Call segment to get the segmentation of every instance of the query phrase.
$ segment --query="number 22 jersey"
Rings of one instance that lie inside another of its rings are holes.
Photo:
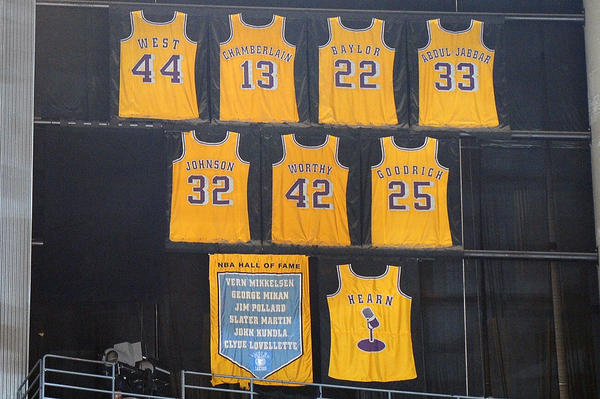
[[[147,21],[142,10],[130,12],[131,24],[131,35],[120,42],[119,117],[176,120],[199,118],[196,93],[195,76],[195,64],[197,44],[189,39],[186,34],[187,14],[176,11],[169,22],[162,23]]]

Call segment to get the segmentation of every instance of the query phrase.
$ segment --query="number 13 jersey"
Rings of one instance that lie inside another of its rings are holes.
[[[272,189],[272,242],[305,245],[327,245],[331,246],[350,245],[346,200],[346,192],[348,176],[348,169],[337,160],[339,138],[327,135],[324,143],[316,146],[307,146],[299,144],[293,135],[282,135],[283,158],[272,166],[273,182]]]
[[[189,39],[186,34],[187,14],[176,11],[172,20],[164,23],[153,22],[146,20],[142,10],[131,12],[131,36],[121,40],[120,55],[119,117],[163,119],[170,120],[179,120],[199,118],[195,82],[195,63],[197,44]]]
[[[494,127],[499,125],[496,107],[493,80],[494,50],[487,48],[483,42],[483,22],[472,19],[470,27],[462,31],[450,31],[443,28],[439,19],[427,21],[429,41],[425,47],[418,50],[419,84],[419,125],[431,126],[470,127]]]
[[[447,207],[447,188],[449,169],[441,165],[437,159],[438,140],[426,137],[422,146],[415,148],[405,148],[397,146],[392,137],[382,137],[380,141],[382,152],[382,161],[371,169],[372,200],[371,213],[371,237],[373,246],[439,247],[452,246]]]
[[[230,27],[230,36],[228,40],[220,44],[220,119],[224,121],[281,122],[295,122],[299,120],[296,102],[294,75],[295,47],[285,40],[285,17],[274,15],[272,21],[264,26],[255,26],[244,23],[241,14],[229,15]]]

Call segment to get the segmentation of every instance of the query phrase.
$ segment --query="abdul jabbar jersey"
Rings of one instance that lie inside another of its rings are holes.
[[[250,240],[247,199],[247,185],[249,164],[239,156],[239,133],[227,132],[226,136],[221,142],[211,143],[198,140],[193,131],[182,133],[183,155],[172,163],[172,187],[170,229],[170,240],[177,242],[245,242]]]
[[[119,117],[179,120],[199,118],[196,94],[195,73],[195,63],[197,44],[186,36],[187,14],[176,11],[171,21],[162,23],[148,21],[141,10],[130,12],[131,24],[131,36],[121,40],[120,51]]]
[[[319,123],[362,125],[386,125],[398,123],[393,88],[393,67],[395,51],[384,43],[384,21],[373,18],[370,26],[364,29],[353,29],[345,27],[342,23],[340,17],[328,18],[329,34],[329,41],[319,48]]]
[[[418,50],[419,82],[419,124],[429,126],[472,127],[494,127],[499,125],[496,107],[493,80],[494,50],[487,48],[483,41],[483,33],[484,25],[482,21],[471,20],[470,27],[462,31],[449,31],[442,27],[439,19],[427,21],[429,41],[426,46]]]
[[[306,146],[297,142],[294,134],[282,135],[283,158],[272,166],[273,185],[272,190],[272,242],[279,243],[310,245],[324,245],[337,246],[350,244],[346,199],[346,191],[349,170],[338,161],[338,148],[339,138],[327,135],[324,143],[316,146]]]
[[[230,29],[230,36],[228,40],[220,44],[220,119],[226,121],[279,122],[295,122],[299,120],[296,101],[294,75],[295,47],[285,40],[285,17],[275,15],[269,24],[262,26],[249,25],[242,20],[241,14],[229,15]]]
[[[423,144],[416,148],[404,148],[397,145],[392,137],[382,137],[380,141],[382,159],[379,164],[371,168],[371,229],[372,245],[377,246],[439,247],[452,246],[447,207],[447,188],[449,169],[439,163],[437,159],[438,140],[426,137]]]
[[[339,284],[337,292],[327,296],[331,329],[331,344],[329,370],[328,375],[332,378],[355,381],[393,381],[413,379],[417,377],[413,353],[410,321],[411,299],[400,290],[400,276],[401,268],[397,266],[387,266],[385,273],[375,277],[367,277],[358,275],[352,270],[351,265],[337,265]]]

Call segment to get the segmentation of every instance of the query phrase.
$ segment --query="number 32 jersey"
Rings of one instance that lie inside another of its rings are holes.
[[[371,192],[372,196],[371,217],[371,237],[373,246],[439,247],[452,246],[447,207],[447,188],[449,169],[441,165],[437,159],[438,140],[426,137],[422,146],[415,148],[405,148],[397,146],[392,137],[382,137],[380,141],[382,152],[382,161],[371,169]]]
[[[450,31],[443,28],[439,19],[427,21],[429,41],[425,47],[418,50],[419,84],[419,124],[426,126],[475,127],[494,127],[499,125],[496,107],[493,80],[494,50],[487,48],[483,42],[483,22],[472,20],[470,27],[462,31]]]
[[[338,148],[339,138],[327,135],[324,143],[316,146],[306,146],[298,143],[294,135],[282,135],[283,158],[272,166],[273,181],[272,200],[272,242],[305,245],[327,245],[331,246],[350,245],[346,200],[346,190],[349,170],[338,161]]]
[[[213,143],[201,141],[196,138],[194,131],[182,132],[183,154],[180,158],[173,161],[172,172],[172,189],[170,223],[170,240],[174,242],[246,242],[250,240],[247,199],[247,185],[249,164],[238,155],[239,133],[227,132],[226,137],[220,142]]]
[[[195,63],[197,44],[189,39],[186,34],[187,14],[176,11],[172,20],[164,23],[152,22],[145,18],[142,10],[130,12],[131,24],[131,36],[121,40],[120,55],[119,117],[179,120],[198,118],[195,78]]]

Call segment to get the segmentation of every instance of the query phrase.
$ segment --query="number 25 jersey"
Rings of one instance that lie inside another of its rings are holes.
[[[346,192],[348,176],[348,169],[337,160],[339,138],[327,135],[324,143],[316,146],[306,146],[298,143],[294,135],[282,135],[283,158],[272,166],[273,183],[272,188],[272,242],[305,245],[327,245],[331,246],[350,245],[346,200]]]
[[[186,34],[187,14],[176,11],[171,21],[162,23],[148,21],[141,10],[130,12],[131,24],[131,36],[121,40],[120,55],[119,117],[177,120],[199,118],[196,94],[195,75],[195,64],[197,44],[189,39]]]
[[[170,223],[170,240],[176,242],[246,242],[250,240],[247,200],[247,186],[249,163],[240,158],[238,150],[239,133],[227,132],[226,137],[220,142],[213,143],[201,141],[196,138],[194,131],[182,132],[183,154],[180,158],[173,161],[172,172],[172,189]]]
[[[499,125],[496,107],[493,80],[494,50],[487,48],[483,42],[483,22],[472,20],[470,27],[462,31],[450,31],[443,28],[439,19],[427,21],[429,41],[425,47],[418,50],[419,90],[419,124],[427,126],[476,127],[494,127]]]
[[[296,102],[294,77],[295,47],[285,40],[285,17],[274,15],[272,21],[264,26],[254,26],[243,22],[241,14],[229,15],[230,27],[230,36],[228,40],[220,44],[220,119],[224,121],[279,122],[295,122],[299,120]]]

